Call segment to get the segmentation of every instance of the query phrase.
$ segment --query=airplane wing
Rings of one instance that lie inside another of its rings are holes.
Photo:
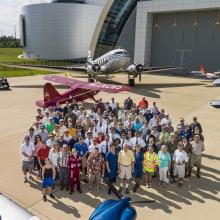
[[[87,89],[89,89],[99,91],[114,93],[125,91],[130,91],[131,89],[131,87],[122,85],[108,84],[103,83],[99,82],[94,82],[96,83],[87,83],[80,85],[80,88]]]
[[[44,67],[54,69],[67,70],[71,70],[81,72],[85,72],[86,74],[86,70],[87,70],[85,66],[46,66]]]
[[[175,67],[169,66],[167,67],[154,67],[144,68],[143,72],[141,73],[144,74],[156,72],[160,72],[172,70],[182,69],[184,67]]]
[[[131,87],[122,85],[106,84],[98,82],[92,83],[90,83],[73,79],[63,77],[54,75],[47,75],[49,76],[45,76],[44,79],[50,81],[61,84],[65,85],[72,88],[80,88],[90,90],[100,91],[114,93],[125,91],[130,91]]]
[[[45,80],[50,81],[64,85],[65,85],[72,88],[73,87],[77,86],[82,83],[86,83],[85,82],[73,79],[68,78],[55,75],[48,75],[44,77]]]

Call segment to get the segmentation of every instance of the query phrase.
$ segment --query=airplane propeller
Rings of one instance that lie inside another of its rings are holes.
[[[139,82],[141,82],[142,74],[142,73],[144,69],[143,65],[141,64],[135,64],[137,73],[138,73],[139,77]]]
[[[92,64],[92,70],[96,73],[98,73],[99,72],[101,68],[99,64],[95,63],[96,64]]]

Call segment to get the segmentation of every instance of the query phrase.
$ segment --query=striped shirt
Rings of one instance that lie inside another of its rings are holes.
[[[66,153],[60,152],[59,153],[58,159],[58,163],[60,167],[68,167],[67,163],[68,165],[68,160],[71,154],[68,150]]]

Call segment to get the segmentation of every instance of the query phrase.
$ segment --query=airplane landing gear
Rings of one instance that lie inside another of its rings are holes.
[[[128,84],[130,87],[134,87],[135,85],[135,76],[133,75],[128,75]]]
[[[93,77],[90,73],[88,76],[88,82],[92,83],[96,82],[96,79],[94,75]]]

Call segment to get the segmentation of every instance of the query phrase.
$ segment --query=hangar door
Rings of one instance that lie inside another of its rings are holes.
[[[206,11],[184,12],[175,13],[157,14],[153,15],[152,37],[151,64],[153,66],[168,66],[166,65],[184,66],[184,71],[187,72],[191,70],[197,70],[199,65],[204,64],[209,71],[220,70],[220,10],[214,11]]]

